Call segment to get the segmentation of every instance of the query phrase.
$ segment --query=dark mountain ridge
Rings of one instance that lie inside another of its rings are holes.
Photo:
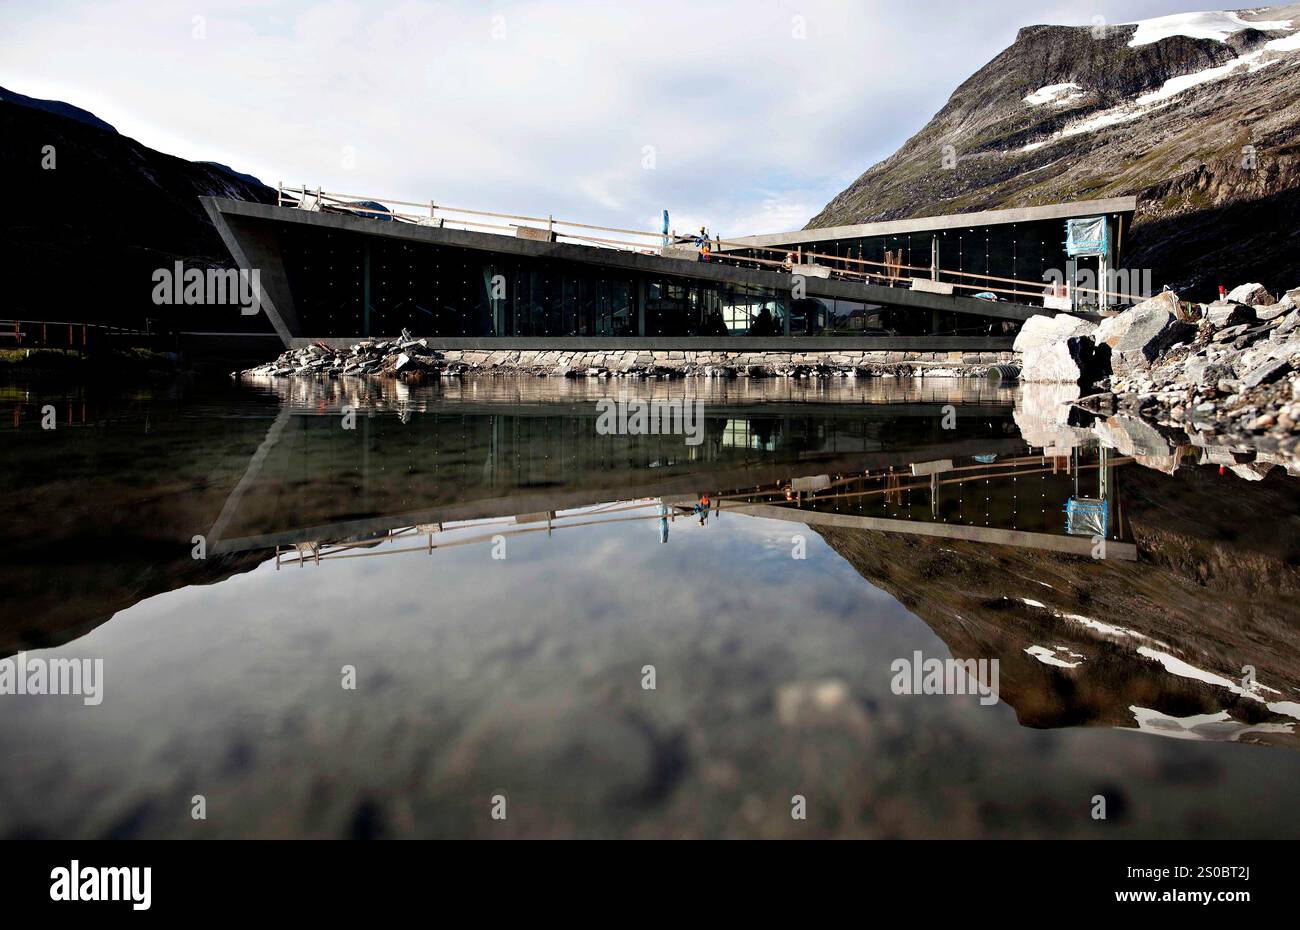
[[[242,316],[237,307],[157,306],[152,301],[154,271],[180,262],[197,267],[233,267],[233,261],[198,200],[205,195],[273,203],[277,192],[256,179],[215,163],[195,163],[147,148],[83,109],[55,101],[38,101],[0,88],[0,168],[10,183],[0,244],[11,272],[3,316],[21,319],[99,323],[173,331],[265,332],[271,329],[263,316]]]

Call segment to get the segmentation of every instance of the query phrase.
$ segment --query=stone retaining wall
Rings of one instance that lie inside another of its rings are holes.
[[[753,367],[780,368],[800,366],[839,368],[876,368],[902,366],[921,368],[984,368],[995,365],[1016,363],[1014,352],[987,352],[983,353],[875,351],[813,352],[743,352],[692,350],[669,351],[626,350],[622,351],[440,350],[432,341],[430,346],[447,361],[482,368],[510,368],[527,370],[565,368],[573,370],[602,369],[614,372],[652,367],[664,369],[693,369],[711,367],[738,369]]]
[[[456,377],[477,372],[520,372],[542,377],[684,377],[786,377],[881,376],[960,377],[986,373],[997,365],[1017,369],[1014,352],[935,352],[872,350],[817,351],[643,350],[451,349],[404,332],[400,339],[362,341],[350,346],[333,348],[319,343],[285,351],[278,359],[242,374],[275,376],[306,375],[395,377],[409,382],[434,377]],[[1000,375],[1015,373],[999,370]]]

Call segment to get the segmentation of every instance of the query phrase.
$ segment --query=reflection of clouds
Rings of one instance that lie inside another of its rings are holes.
[[[799,562],[770,547],[789,527],[726,512],[719,523],[678,520],[668,546],[657,543],[654,520],[595,527],[579,538],[537,533],[510,540],[507,560],[493,561],[487,545],[277,570],[271,563],[213,586],[187,588],[141,602],[60,653],[104,656],[108,698],[93,717],[52,704],[33,704],[0,719],[0,751],[25,763],[0,769],[0,833],[23,811],[47,828],[79,836],[153,798],[158,809],[189,797],[197,780],[230,799],[229,816],[202,826],[207,835],[298,832],[335,835],[346,829],[362,794],[378,806],[385,824],[400,835],[478,835],[484,779],[506,788],[522,831],[657,835],[759,835],[790,820],[736,822],[737,796],[780,796],[792,782],[858,811],[835,831],[872,833],[871,799],[889,794],[893,819],[883,829],[903,835],[980,835],[990,825],[961,813],[996,803],[1005,832],[1083,831],[1075,815],[1039,822],[1051,799],[1119,771],[1134,790],[1159,787],[1158,747],[1101,731],[1035,732],[1019,727],[1011,710],[946,700],[889,701],[889,660],[914,653],[948,654],[934,633],[827,550]],[[1223,791],[1268,790],[1300,775],[1300,765],[1286,760],[1258,769],[1248,759],[1224,771]],[[1288,818],[1242,808],[1238,829],[1263,833],[1291,828]],[[200,829],[185,819],[145,815],[142,831],[173,836]],[[340,690],[339,668],[357,666],[358,692]],[[640,668],[656,665],[657,691],[640,690]],[[522,819],[532,798],[544,798],[545,821]],[[666,770],[675,774],[659,796],[644,783]],[[656,798],[630,809],[610,792]],[[30,772],[58,767],[57,783],[30,778]],[[233,774],[228,762],[237,747],[245,763]]]

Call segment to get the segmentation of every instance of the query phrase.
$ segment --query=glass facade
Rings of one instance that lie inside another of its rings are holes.
[[[844,271],[869,274],[868,284],[906,286],[906,277],[927,277],[936,258],[942,281],[954,283],[956,296],[972,297],[987,291],[1002,300],[1038,305],[1046,282],[1054,272],[1065,279],[1070,268],[1064,245],[1065,223],[1056,219],[884,236],[829,239],[811,243],[775,245],[759,250],[736,250],[734,254],[773,260],[785,251],[798,251],[804,260]],[[791,335],[1004,335],[1005,325],[957,313],[935,313],[918,320],[917,312],[820,298],[796,302],[791,309]],[[1012,278],[1025,284],[1009,283]]]
[[[874,237],[834,239],[802,244],[802,252],[821,255],[815,262],[850,271],[865,271],[872,275],[874,283],[889,283],[891,276],[885,267],[891,255],[902,267],[901,276],[914,276],[927,272],[932,263],[932,248],[937,245],[940,271],[962,272],[975,276],[949,278],[963,284],[958,293],[972,294],[982,288],[999,287],[1015,289],[995,278],[1012,278],[1030,282],[1043,281],[1043,274],[1053,269],[1064,271],[1067,259],[1064,247],[1064,223],[1060,220],[1039,221]],[[743,251],[740,253],[770,259],[778,256],[768,251]],[[849,260],[880,263],[875,266],[858,265]],[[797,247],[777,245],[769,247],[778,251]]]
[[[645,336],[787,336],[787,296],[770,289],[723,283],[719,284],[662,277],[648,280],[645,307]]]
[[[708,281],[571,261],[507,255],[449,245],[417,242],[338,229],[278,224],[281,254],[298,315],[312,332],[347,336],[392,335],[405,328],[423,335],[450,337],[766,337],[837,336],[850,337],[943,335],[1002,336],[1015,332],[1015,325],[976,316],[827,298],[792,298],[790,290]],[[1038,279],[1051,268],[1065,268],[1061,221],[1045,221],[906,235],[823,241],[802,251],[819,253],[816,262],[845,270],[864,270],[847,259],[884,262],[887,256],[912,268],[928,269],[936,246],[940,270],[981,275],[958,279],[957,295],[972,296],[982,288],[1016,288],[996,278]],[[887,269],[868,266],[874,284],[890,283]],[[1021,302],[1041,295],[1041,287],[1031,294],[998,296]],[[772,258],[770,251],[755,251],[754,256]],[[716,259],[727,264],[727,252]]]
[[[342,231],[285,225],[279,228],[283,261],[299,317],[312,320],[311,330],[350,335],[394,334],[405,328],[425,335],[455,337],[618,337],[789,336],[789,295],[773,289],[649,274],[593,264],[509,256],[452,246],[419,243]]]

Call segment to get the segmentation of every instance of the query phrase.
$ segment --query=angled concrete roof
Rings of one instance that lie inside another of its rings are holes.
[[[1131,213],[1136,210],[1137,196],[1080,201],[1048,205],[933,216],[751,236],[727,237],[724,251],[738,247],[771,247],[841,239],[894,235],[993,225],[1093,216],[1102,214]]]

